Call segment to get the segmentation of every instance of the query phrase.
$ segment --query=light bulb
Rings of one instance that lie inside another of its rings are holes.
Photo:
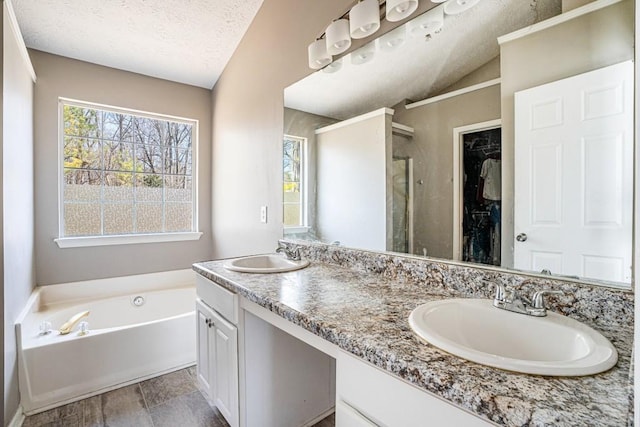
[[[391,22],[400,21],[408,17],[416,11],[418,6],[418,0],[386,0],[386,19]]]
[[[392,51],[403,44],[404,44],[406,37],[406,26],[402,25],[391,31],[383,35],[377,39],[378,46],[381,51],[387,52]]]
[[[342,60],[338,60],[326,66],[322,69],[323,72],[328,73],[334,73],[339,71],[342,67]]]
[[[464,12],[477,4],[481,0],[448,0],[444,5],[444,12],[448,15],[455,15]]]
[[[364,38],[372,34],[379,29],[380,25],[379,5],[378,0],[363,0],[353,6],[349,13],[350,34],[352,38],[357,39]]]
[[[336,48],[337,49],[341,49],[347,46],[348,42],[346,41],[341,41],[334,43],[332,46]]]
[[[308,53],[309,67],[313,69],[320,69],[325,66],[332,62],[332,58],[327,49],[326,41],[323,39],[319,39],[312,43],[308,47]]]
[[[355,52],[351,53],[351,64],[356,65],[360,65],[368,62],[372,60],[375,54],[375,48],[372,42],[362,47]]]
[[[330,55],[337,55],[344,52],[351,46],[351,42],[349,21],[345,19],[338,19],[330,24],[325,31],[327,50]]]

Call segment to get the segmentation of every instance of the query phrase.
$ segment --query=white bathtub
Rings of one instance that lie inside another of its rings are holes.
[[[195,273],[189,269],[169,272],[39,287],[34,291],[16,325],[19,357],[19,382],[23,411],[29,415],[112,389],[194,364],[196,359],[195,292]],[[76,330],[67,335],[60,335],[57,329],[75,314],[89,309],[90,315],[85,319],[89,324],[89,333],[81,337]],[[40,326],[43,321],[51,322],[53,331],[45,335],[40,334]],[[144,297],[144,304],[140,306],[133,305],[133,299],[138,296]]]

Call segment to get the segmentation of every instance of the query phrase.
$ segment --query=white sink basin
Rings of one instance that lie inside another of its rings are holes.
[[[240,272],[253,273],[276,273],[292,271],[304,268],[309,265],[309,261],[305,260],[296,261],[290,260],[279,254],[268,254],[262,255],[251,256],[230,260],[222,265],[229,270]]]
[[[617,363],[617,352],[610,342],[597,331],[573,319],[548,311],[546,317],[535,317],[511,312],[493,307],[491,299],[448,299],[424,304],[418,307],[410,314],[409,323],[414,332],[424,340],[449,353],[474,362],[502,369],[524,373],[554,376],[578,376],[594,374],[605,371]]]

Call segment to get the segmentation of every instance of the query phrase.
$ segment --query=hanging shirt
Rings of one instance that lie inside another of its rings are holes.
[[[491,200],[501,200],[501,161],[496,159],[486,159],[482,165],[480,177],[484,179],[483,193],[482,195],[484,199]]]

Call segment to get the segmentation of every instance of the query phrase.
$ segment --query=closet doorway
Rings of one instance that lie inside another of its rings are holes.
[[[502,198],[501,165],[501,120],[496,120],[454,128],[454,157],[453,258],[460,261],[479,263],[499,266],[501,262],[501,250],[500,246]]]

